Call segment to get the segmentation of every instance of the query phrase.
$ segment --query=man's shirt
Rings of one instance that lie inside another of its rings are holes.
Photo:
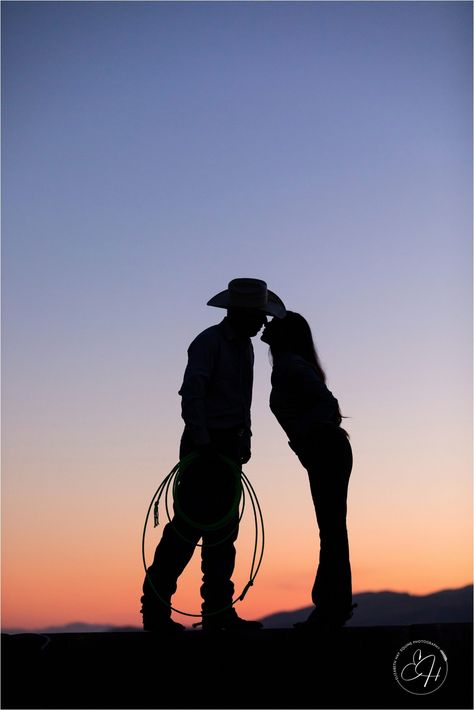
[[[242,429],[246,438],[251,436],[251,424],[250,411],[252,394],[254,353],[250,338],[238,336],[232,328],[226,317],[220,324],[209,327],[197,336],[188,348],[188,361],[182,385],[179,391],[182,398],[182,415],[187,429],[197,445],[210,443],[209,429]]]

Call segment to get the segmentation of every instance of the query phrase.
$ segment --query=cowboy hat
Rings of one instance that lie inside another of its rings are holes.
[[[280,298],[274,293],[267,289],[267,285],[265,281],[259,279],[245,278],[238,278],[230,281],[228,285],[228,289],[217,294],[208,301],[206,305],[224,308],[248,308],[260,311],[278,318],[283,318],[286,314],[286,310],[284,305]]]

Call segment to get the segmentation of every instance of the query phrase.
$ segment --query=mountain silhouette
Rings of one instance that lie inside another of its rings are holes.
[[[389,591],[360,593],[353,595],[353,602],[358,604],[353,617],[345,626],[375,626],[467,622],[472,622],[473,616],[473,584],[461,588],[444,590],[424,596],[420,596]],[[313,607],[306,607],[298,610],[276,613],[260,619],[266,628],[283,628],[292,627],[294,623],[305,620]]]
[[[73,634],[115,632],[124,632],[129,631],[133,633],[141,629],[137,626],[128,625],[126,626],[120,626],[109,624],[92,624],[79,621],[75,621],[64,625],[43,627],[38,629],[24,628],[2,628],[2,633],[11,634],[21,634],[28,633],[45,634],[66,633]]]

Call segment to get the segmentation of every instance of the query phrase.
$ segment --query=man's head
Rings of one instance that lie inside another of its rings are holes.
[[[255,336],[267,322],[267,316],[261,311],[248,308],[229,308],[227,311],[227,317],[233,328],[238,335],[249,337]]]

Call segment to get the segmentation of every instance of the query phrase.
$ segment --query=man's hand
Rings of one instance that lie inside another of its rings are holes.
[[[241,464],[245,464],[249,461],[251,457],[251,453],[250,448],[246,447],[242,449],[240,456],[240,460]]]
[[[240,462],[242,465],[247,463],[251,457],[251,436],[250,431],[246,430],[243,434],[240,441]]]

